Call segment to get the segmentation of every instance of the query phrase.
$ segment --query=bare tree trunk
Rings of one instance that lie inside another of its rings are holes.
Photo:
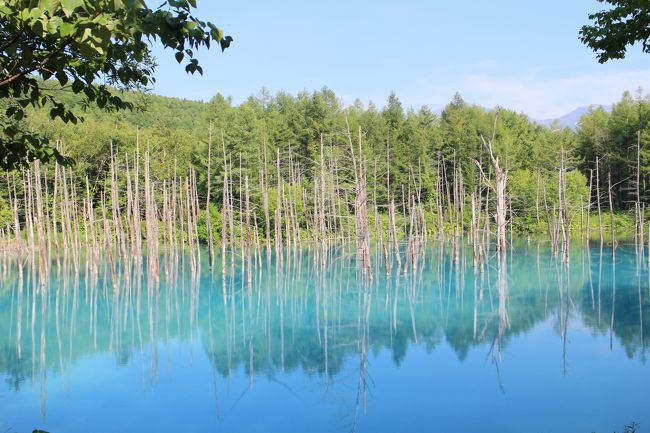
[[[540,175],[538,171],[537,175],[536,194],[536,204],[535,202],[536,208],[536,221],[539,226],[540,221],[539,212],[539,202],[540,182]]]
[[[16,189],[16,185],[15,176],[12,176],[13,180],[13,198],[12,195],[12,187],[11,187],[9,174],[7,171],[6,175],[8,190],[8,194],[10,202],[10,206],[12,210],[13,222],[13,228],[16,245],[18,248],[20,241],[20,225],[18,213],[18,199]],[[53,217],[56,222],[55,215],[54,217]],[[56,231],[56,225],[55,228]]]
[[[635,215],[635,244],[640,255],[642,254],[644,241],[643,238],[643,218],[641,206],[640,181],[640,161],[641,139],[641,132],[637,131],[637,154],[636,177],[636,192]]]
[[[387,197],[389,202],[388,207],[389,229],[389,241],[394,251],[395,257],[397,262],[398,272],[401,267],[401,260],[396,225],[395,204],[394,199],[391,193],[390,184],[390,143],[387,138],[387,154],[386,158],[387,176]]]
[[[593,176],[593,169],[588,172],[590,173],[589,184],[589,192],[587,206],[586,230],[586,236],[587,242],[589,242],[590,236],[590,217],[592,202],[592,198]]]
[[[566,197],[566,177],[565,179],[566,171],[564,165],[564,150],[562,147],[561,152],[561,164],[558,179],[558,223],[562,236],[562,259],[564,263],[568,263],[569,259],[569,238],[567,225],[568,219],[568,215]]]
[[[370,245],[367,208],[367,198],[365,170],[363,160],[361,134],[361,129],[359,126],[358,135],[358,145],[359,159],[358,164],[356,157],[348,121],[346,116],[346,122],[349,142],[353,165],[355,184],[355,215],[357,239],[357,254],[362,264],[362,269],[370,276],[372,276],[372,268],[370,262]]]
[[[265,243],[267,255],[267,261],[270,260],[270,214],[269,205],[268,184],[266,176],[267,163],[266,150],[266,146],[264,143],[263,150],[263,164],[262,169],[260,173],[260,180],[262,191],[262,195],[263,209],[265,221]]]
[[[497,253],[505,252],[507,247],[506,228],[506,219],[507,211],[506,194],[507,172],[502,169],[499,163],[499,158],[494,156],[493,149],[493,143],[496,135],[497,115],[495,115],[492,137],[487,141],[481,136],[484,145],[488,150],[495,176],[495,181],[493,185],[484,173],[480,164],[476,161],[479,168],[487,185],[494,190],[496,197],[496,213],[495,217],[497,229],[497,234],[496,247]]]
[[[222,204],[221,235],[221,254],[222,274],[226,274],[226,249],[228,241],[229,203],[229,181],[228,164],[225,147],[224,135],[222,129],[221,134],[224,167],[223,178]]]
[[[282,196],[282,181],[280,169],[280,152],[277,148],[276,172],[277,170],[277,200],[274,218],[275,220],[275,240],[276,254],[278,254],[281,263],[282,259],[281,249],[282,247],[282,229],[281,218]]]
[[[249,182],[247,174],[245,177],[245,209],[246,231],[246,242],[247,264],[247,270],[248,284],[250,288],[252,281],[252,265],[251,261],[252,243],[251,216],[249,192]]]
[[[596,195],[597,201],[598,217],[599,225],[600,243],[602,247],[604,241],[603,226],[602,219],[601,202],[599,182],[599,159],[597,156],[596,161]]]
[[[441,158],[439,154],[438,163],[438,167],[437,171],[438,175],[437,180],[436,197],[438,218],[439,234],[439,240],[443,243],[445,239],[444,232],[444,225],[443,202],[443,182],[442,184]]]
[[[615,227],[614,214],[612,196],[611,174],[612,173],[608,172],[608,198],[610,213],[610,224],[613,252],[617,245],[615,233]]]
[[[207,177],[206,182],[207,186],[205,211],[206,213],[205,221],[207,234],[209,261],[210,268],[212,268],[214,260],[214,244],[212,232],[210,209],[211,187],[212,182],[211,173],[212,147],[212,124],[210,121],[209,128],[208,155]]]
[[[325,251],[326,241],[326,217],[325,213],[326,205],[326,189],[324,149],[323,135],[321,132],[320,139],[320,198],[319,196],[320,204],[320,210],[318,222],[321,241],[322,243],[322,248],[323,252]]]
[[[478,266],[478,229],[477,212],[474,193],[472,193],[471,198],[471,236],[473,252],[473,264],[474,272],[476,273]]]
[[[140,196],[140,188],[139,177],[140,169],[139,156],[139,129],[136,129],[136,142],[135,169],[134,178],[133,221],[135,242],[134,245],[135,253],[138,263],[141,263],[142,253],[142,240],[141,219]]]

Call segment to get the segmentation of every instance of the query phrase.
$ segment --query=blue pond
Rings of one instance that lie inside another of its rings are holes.
[[[650,367],[647,363],[650,328],[650,281],[647,257],[638,258],[633,247],[620,246],[614,255],[609,248],[573,246],[567,267],[543,245],[523,243],[501,260],[489,258],[482,273],[473,269],[470,248],[443,248],[430,244],[415,267],[387,272],[378,253],[372,278],[357,271],[355,254],[344,249],[331,250],[325,259],[316,258],[312,251],[288,252],[281,258],[261,252],[250,266],[238,256],[222,273],[220,259],[212,272],[203,253],[198,267],[187,256],[161,257],[158,272],[146,264],[97,262],[78,257],[33,262],[9,257],[0,262],[0,432],[30,432],[37,428],[52,432],[367,432],[613,432],[634,421],[640,423],[639,431],[650,431]]]

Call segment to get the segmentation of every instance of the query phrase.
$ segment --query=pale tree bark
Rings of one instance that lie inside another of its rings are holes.
[[[495,175],[495,179],[492,183],[485,174],[479,162],[475,161],[481,172],[483,179],[487,186],[495,192],[496,198],[496,203],[495,220],[497,229],[496,234],[496,248],[498,253],[504,252],[507,247],[506,228],[507,224],[506,217],[507,213],[506,190],[508,172],[501,167],[498,156],[495,157],[493,150],[493,145],[495,138],[498,115],[495,115],[493,126],[492,136],[487,140],[481,135],[481,139],[489,154],[490,159]]]

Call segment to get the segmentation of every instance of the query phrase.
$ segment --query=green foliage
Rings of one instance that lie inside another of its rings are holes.
[[[582,173],[577,170],[573,170],[566,173],[566,200],[570,210],[574,210],[578,209],[578,213],[584,202],[585,204],[589,194],[587,183],[587,180],[583,173]]]
[[[526,169],[512,171],[509,176],[508,191],[512,201],[513,214],[517,215],[517,230],[522,231],[542,232],[545,226],[542,225],[543,214],[544,210],[543,195],[543,187],[548,185],[549,183],[546,177],[542,178],[539,173],[535,173]]]
[[[49,118],[73,124],[81,120],[46,81],[51,80],[58,82],[61,90],[83,96],[84,102],[110,112],[134,108],[134,103],[108,86],[114,86],[122,91],[144,89],[154,81],[155,64],[151,54],[150,41],[158,41],[166,48],[173,50],[178,63],[185,61],[185,69],[188,73],[203,72],[194,54],[195,49],[217,43],[225,50],[233,40],[212,23],[201,21],[190,14],[196,3],[192,0],[168,0],[152,11],[143,0],[30,0],[10,1],[0,0],[0,100],[12,102],[4,109],[0,122],[0,168],[11,169],[26,165],[35,160],[47,161],[54,159],[61,163],[69,163],[44,136],[25,130],[20,123],[26,116],[28,107],[40,108],[49,107]]]
[[[639,158],[641,201],[647,203],[650,198],[647,194],[647,186],[650,179],[650,97],[643,95],[640,90],[634,98],[628,91],[624,93],[621,100],[613,106],[610,114],[601,108],[595,108],[581,118],[577,135],[577,144],[575,153],[578,165],[587,176],[593,173],[595,183],[596,159],[598,159],[599,179],[599,188],[605,198],[608,186],[608,175],[611,175],[612,190],[615,202],[614,207],[618,209],[630,209],[636,200],[637,150],[640,150]]]
[[[190,166],[196,170],[199,201],[203,207],[210,180],[213,231],[221,222],[224,155],[231,169],[230,178],[237,209],[244,190],[240,183],[249,178],[251,208],[256,214],[260,234],[265,228],[260,174],[264,173],[269,197],[270,223],[273,228],[277,196],[278,175],[276,157],[280,154],[280,181],[286,197],[291,193],[301,231],[309,227],[314,198],[313,187],[320,174],[320,138],[323,134],[326,185],[336,188],[343,204],[332,211],[343,218],[341,224],[352,227],[353,182],[346,119],[355,142],[360,127],[370,203],[376,202],[382,227],[390,197],[396,201],[400,233],[408,229],[402,205],[419,187],[429,229],[439,224],[437,202],[441,193],[445,224],[454,225],[447,208],[455,208],[453,192],[455,183],[462,182],[465,214],[459,217],[469,227],[471,207],[469,196],[473,192],[485,199],[489,191],[480,177],[477,162],[490,177],[490,162],[481,139],[491,136],[496,112],[466,104],[458,94],[439,116],[426,108],[404,110],[396,95],[391,95],[384,109],[358,103],[344,108],[332,91],[326,88],[310,93],[270,95],[265,89],[238,105],[219,94],[206,103],[158,96],[140,92],[123,92],[121,97],[139,108],[113,114],[94,105],[84,106],[83,96],[63,93],[65,105],[84,113],[85,121],[77,125],[50,119],[47,109],[27,108],[28,118],[21,120],[23,129],[42,135],[76,161],[75,176],[79,191],[85,190],[85,178],[89,179],[91,194],[108,181],[111,143],[119,166],[118,172],[135,166],[137,148],[142,159],[148,149],[151,157],[151,180],[160,188],[163,181],[187,175]],[[494,148],[509,173],[507,191],[512,204],[514,229],[521,233],[541,233],[547,230],[544,190],[550,215],[558,205],[558,173],[563,158],[566,171],[568,212],[573,224],[579,223],[580,210],[595,202],[595,189],[588,191],[590,170],[594,168],[595,156],[599,156],[601,203],[607,211],[607,172],[612,173],[615,212],[625,216],[634,195],[636,130],[641,129],[641,196],[650,180],[650,155],[648,151],[650,110],[645,98],[633,99],[627,94],[610,114],[598,108],[583,118],[577,131],[539,126],[522,114],[499,108]],[[207,178],[209,132],[212,127],[211,180]],[[124,177],[118,175],[120,192],[126,189]],[[50,82],[44,83],[52,92],[62,87]],[[494,195],[490,194],[489,214],[493,212]],[[374,231],[374,209],[370,209],[371,225]],[[301,188],[288,184],[300,181]]]
[[[0,199],[0,228],[6,228],[13,223],[13,218],[12,211],[7,201]]]
[[[599,63],[604,63],[612,59],[624,59],[628,47],[640,41],[644,52],[650,53],[650,21],[648,17],[648,7],[646,2],[637,0],[598,0],[598,2],[607,4],[610,8],[589,15],[589,19],[593,21],[593,24],[583,26],[580,31],[581,41],[591,48],[596,53]]]
[[[509,173],[508,192],[511,198],[515,225],[518,232],[523,233],[541,233],[547,230],[546,215],[546,207],[551,212],[559,206],[558,197],[558,173],[544,174],[525,169],[520,169]],[[566,172],[566,200],[569,222],[574,222],[578,220],[582,209],[586,208],[589,193],[586,177],[580,172],[576,170]]]

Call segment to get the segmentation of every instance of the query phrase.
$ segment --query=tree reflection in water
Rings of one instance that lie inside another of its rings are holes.
[[[634,249],[620,246],[615,256],[606,248],[592,248],[573,253],[569,264],[562,263],[543,246],[517,245],[509,255],[486,257],[485,272],[476,272],[471,248],[458,241],[448,249],[439,244],[423,248],[409,268],[384,272],[380,247],[373,257],[372,281],[356,267],[354,254],[343,247],[326,251],[286,250],[280,259],[274,252],[262,251],[227,262],[227,269],[210,269],[206,264],[192,267],[179,251],[159,257],[159,277],[151,275],[147,262],[111,262],[94,253],[75,257],[63,256],[40,260],[30,256],[1,258],[0,322],[5,330],[0,341],[0,369],[10,390],[18,391],[26,382],[37,384],[41,400],[41,413],[46,418],[48,380],[53,377],[70,384],[70,369],[77,361],[96,353],[112,353],[118,365],[124,366],[137,356],[146,367],[140,376],[145,386],[156,387],[165,358],[169,365],[178,354],[169,353],[171,342],[188,342],[190,348],[201,347],[212,367],[211,380],[216,414],[221,418],[231,409],[220,401],[220,389],[235,370],[244,369],[250,381],[235,403],[254,390],[258,376],[273,380],[281,373],[299,370],[322,379],[324,394],[332,391],[353,359],[357,366],[357,390],[349,390],[352,404],[348,414],[353,431],[367,407],[373,387],[371,355],[388,349],[395,365],[400,365],[410,347],[419,346],[432,353],[445,341],[462,363],[471,348],[484,348],[487,357],[494,363],[499,387],[501,370],[507,367],[507,348],[512,339],[533,329],[536,325],[552,319],[562,347],[563,374],[569,374],[572,322],[581,324],[597,335],[610,335],[610,345],[617,339],[630,357],[646,360],[648,308],[650,297],[647,261],[636,258]]]

